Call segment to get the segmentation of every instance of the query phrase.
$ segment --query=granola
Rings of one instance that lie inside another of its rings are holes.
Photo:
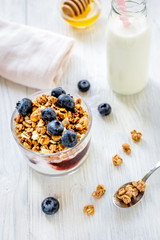
[[[136,182],[132,182],[132,185],[136,187],[140,192],[144,192],[146,187],[145,181],[144,183],[142,180],[140,180]]]
[[[63,151],[67,149],[67,147],[63,146],[61,140],[61,135],[58,136],[52,135],[47,131],[47,125],[50,121],[42,119],[41,112],[44,109],[50,107],[55,111],[56,115],[56,120],[61,121],[64,127],[64,131],[68,130],[72,130],[76,132],[78,139],[78,143],[86,133],[88,129],[89,125],[89,115],[87,111],[83,109],[82,104],[81,98],[75,99],[75,105],[74,110],[68,110],[65,108],[60,106],[57,101],[57,97],[49,95],[43,94],[35,99],[36,100],[31,100],[32,104],[32,108],[30,112],[25,116],[18,114],[16,118],[14,119],[15,123],[15,131],[18,138],[21,144],[27,148],[36,152],[43,153],[54,153]]]
[[[144,192],[146,187],[146,183],[141,180],[138,181],[133,182],[130,184],[128,184],[124,187],[118,190],[117,195],[116,195],[119,200],[125,202],[123,203],[127,204],[131,203],[132,199],[135,199],[138,195],[140,192]]]
[[[93,196],[97,199],[100,199],[105,192],[105,190],[104,185],[98,185],[96,191],[93,192],[92,195]]]
[[[125,153],[126,152],[128,154],[132,153],[131,152],[131,149],[129,144],[128,143],[124,143],[122,146],[122,147]]]
[[[119,165],[123,163],[123,159],[117,154],[113,157],[112,156],[112,160],[114,165],[115,166]]]
[[[132,139],[136,142],[140,142],[142,135],[142,133],[138,132],[135,130],[131,131],[131,133]]]
[[[93,215],[95,211],[94,206],[92,205],[86,205],[84,208],[84,213],[86,213],[88,215]]]

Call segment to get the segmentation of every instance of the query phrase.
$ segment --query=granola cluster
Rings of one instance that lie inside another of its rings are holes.
[[[114,166],[115,166],[119,165],[123,163],[123,159],[117,154],[116,155],[112,157],[112,159]]]
[[[100,199],[105,192],[105,190],[104,185],[98,185],[96,191],[93,192],[92,195],[93,196],[97,199]]]
[[[50,135],[47,129],[47,125],[49,121],[42,119],[41,112],[44,108],[51,107],[56,113],[56,120],[61,121],[64,126],[64,130],[72,130],[76,132],[79,142],[86,133],[88,129],[89,123],[89,116],[88,112],[84,110],[81,104],[81,99],[79,98],[75,100],[75,104],[74,111],[69,111],[65,108],[60,107],[57,102],[57,98],[50,95],[43,94],[39,96],[34,100],[32,100],[32,112],[27,114],[24,118],[20,113],[14,120],[16,121],[15,130],[16,134],[19,139],[20,143],[27,148],[36,152],[43,153],[54,153],[63,151],[67,149],[61,142],[61,136]]]
[[[126,152],[128,154],[132,153],[131,152],[131,149],[129,144],[128,143],[124,143],[122,146],[122,147],[125,153]]]
[[[94,205],[86,205],[84,208],[84,213],[86,213],[88,215],[93,215],[95,212]]]
[[[99,199],[103,196],[101,195],[104,195],[105,191],[104,185],[98,185],[96,191],[93,192],[92,195],[93,196],[97,199]],[[83,210],[84,210],[84,214],[85,213],[88,215],[92,215],[96,212],[95,211],[94,205],[86,205]]]
[[[136,131],[136,130],[132,130],[134,131],[131,131],[131,135],[132,139],[136,142],[140,142],[142,135],[142,133]],[[117,154],[113,157],[112,158],[112,159],[114,166],[121,165],[119,164],[123,163],[123,159]],[[129,144],[128,143],[124,143],[122,146],[123,149],[125,153],[129,154],[131,153],[131,149]]]
[[[139,193],[139,192],[143,192],[145,191],[146,183],[141,180],[133,182],[132,183],[127,185],[123,188],[119,189],[118,194],[117,192],[117,197],[119,200],[125,202],[123,203],[128,204],[133,200],[131,199],[135,199]]]
[[[131,135],[133,140],[136,142],[140,142],[142,135],[142,133],[140,132],[135,131],[137,130],[133,130],[132,132],[131,130]]]

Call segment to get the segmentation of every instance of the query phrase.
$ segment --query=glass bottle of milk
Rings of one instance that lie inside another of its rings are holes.
[[[108,20],[107,31],[107,70],[109,83],[112,88],[114,92],[125,95],[135,94],[143,90],[147,83],[148,79],[148,64],[149,60],[150,38],[150,28],[147,19],[146,4],[146,0],[136,0],[132,1],[124,0],[112,0],[112,9]]]

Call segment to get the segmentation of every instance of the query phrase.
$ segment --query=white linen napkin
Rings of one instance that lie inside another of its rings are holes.
[[[41,89],[51,88],[54,87],[57,81],[62,75],[65,66],[72,49],[74,41],[70,38],[44,30],[39,29],[11,22],[8,22],[0,19],[0,75],[5,78],[12,81],[29,87]]]

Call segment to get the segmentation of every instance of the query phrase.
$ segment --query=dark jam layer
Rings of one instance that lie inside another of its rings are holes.
[[[51,166],[57,170],[68,170],[76,166],[81,160],[83,158],[87,152],[89,148],[90,142],[89,142],[85,148],[79,153],[74,157],[70,159],[63,161],[59,163],[49,163]]]

